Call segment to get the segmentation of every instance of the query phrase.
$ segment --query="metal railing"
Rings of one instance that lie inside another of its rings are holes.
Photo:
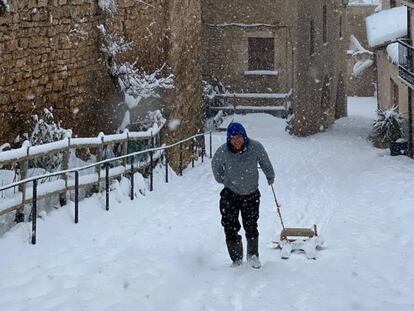
[[[399,76],[408,86],[408,155],[412,158],[414,157],[413,146],[413,110],[412,105],[413,98],[412,94],[414,89],[414,47],[412,46],[412,42],[408,39],[402,39],[398,41],[399,65]]]
[[[45,169],[51,173],[57,171],[65,171],[69,169],[70,156],[73,151],[76,155],[78,151],[81,153],[80,160],[85,150],[87,157],[95,156],[97,162],[107,159],[116,155],[125,155],[135,151],[140,151],[150,147],[161,146],[161,130],[165,124],[166,120],[162,118],[158,118],[150,128],[145,131],[135,132],[131,132],[127,130],[120,134],[105,135],[101,132],[97,137],[67,138],[54,142],[39,145],[31,146],[29,142],[24,142],[21,148],[0,152],[0,167],[9,167],[14,173],[13,181],[27,179],[30,175],[37,174],[39,169]],[[9,210],[13,210],[17,207],[19,207],[16,214],[16,222],[23,222],[25,217],[24,210],[25,204],[31,203],[31,197],[27,196],[26,184],[22,184],[18,187],[13,189],[13,197],[10,199],[6,191],[0,191],[0,216]],[[70,182],[67,175],[58,175],[54,178],[61,179],[58,181],[43,180],[43,183],[38,185],[41,193],[44,188],[53,187],[56,193],[60,193],[60,201],[63,206],[67,200],[63,195],[65,191],[75,188]],[[100,169],[95,169],[94,174],[81,177],[81,187],[87,187],[100,182],[104,172]],[[39,194],[37,199],[42,199],[43,195]],[[4,186],[3,179],[0,186]],[[131,147],[136,150],[130,151]],[[117,175],[122,175],[119,171]],[[94,154],[90,153],[93,149]],[[113,155],[107,153],[113,153]]]
[[[208,112],[213,116],[219,111],[230,113],[238,113],[265,112],[285,118],[286,117],[290,106],[292,94],[292,89],[287,93],[227,93],[217,94],[209,100],[208,108]],[[246,100],[255,101],[259,100],[269,102],[269,104],[263,105],[250,105],[240,103],[240,100]]]
[[[150,187],[150,191],[154,190],[153,174],[154,162],[164,156],[165,162],[165,182],[168,183],[168,169],[169,165],[167,152],[170,149],[178,146],[180,151],[179,162],[179,175],[183,176],[184,162],[183,157],[184,145],[191,141],[191,164],[194,168],[196,159],[200,157],[203,164],[206,153],[206,147],[205,140],[207,134],[209,137],[209,150],[210,158],[212,158],[212,132],[198,134],[185,139],[170,145],[164,145],[160,147],[148,149],[97,162],[86,166],[49,173],[44,175],[31,177],[0,187],[0,192],[31,183],[32,187],[31,199],[32,205],[31,214],[32,230],[32,234],[31,238],[32,244],[36,244],[36,238],[39,194],[39,181],[43,179],[58,176],[63,176],[67,177],[68,174],[74,174],[74,184],[64,189],[63,191],[74,190],[74,205],[75,211],[74,218],[74,222],[78,224],[79,218],[79,188],[81,187],[80,176],[79,172],[92,168],[104,169],[104,177],[102,178],[105,182],[105,209],[109,211],[110,185],[110,179],[124,175],[129,175],[131,180],[130,185],[130,198],[134,201],[134,174],[144,167],[149,167]],[[115,171],[111,172],[110,164],[116,161],[123,161],[125,165],[123,170],[120,174]],[[139,155],[144,155],[149,153],[149,163],[144,163],[140,162],[139,165],[135,165],[135,157]],[[16,211],[19,207],[15,207],[0,211],[0,215]],[[57,192],[50,192],[42,197],[52,196]],[[98,176],[98,183],[102,180]],[[201,137],[201,147],[199,141]]]
[[[410,84],[414,86],[414,64],[413,59],[414,53],[414,49],[411,45],[411,41],[404,39],[398,40],[399,66],[399,75],[401,79]]]

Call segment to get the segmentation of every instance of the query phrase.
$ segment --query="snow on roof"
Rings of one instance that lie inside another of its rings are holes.
[[[368,42],[371,47],[376,47],[395,40],[406,35],[407,35],[407,8],[404,6],[394,8],[390,9],[381,11],[370,16],[366,17],[366,26],[367,32]]]

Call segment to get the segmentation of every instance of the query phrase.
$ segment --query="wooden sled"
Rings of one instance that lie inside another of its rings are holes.
[[[318,226],[314,225],[314,229],[298,228],[286,228],[282,230],[280,237],[280,241],[274,243],[276,249],[281,249],[281,259],[289,259],[292,252],[303,252],[308,259],[316,259],[316,250],[322,249],[323,244],[323,240],[318,236],[317,227]]]

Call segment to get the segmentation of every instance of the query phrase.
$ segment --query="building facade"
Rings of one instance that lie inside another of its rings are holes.
[[[412,69],[411,56],[411,43],[410,26],[408,22],[411,19],[410,14],[410,9],[405,7],[403,0],[382,0],[382,10],[375,14],[368,17],[366,21],[369,45],[375,52],[375,57],[377,69],[378,91],[378,108],[384,110],[394,108],[401,116],[407,120],[409,131],[409,145],[410,153],[412,156],[412,131],[413,123],[412,118],[411,89],[414,79],[409,83]]]
[[[346,115],[346,84],[347,80],[346,57],[346,2],[338,0],[295,1],[289,0],[260,0],[256,1],[240,0],[221,1],[217,0],[202,0],[202,35],[203,79],[212,83],[219,81],[228,88],[228,93],[218,96],[227,96],[233,105],[267,107],[290,107],[291,116],[291,133],[302,136],[316,133],[328,127],[337,119]]]
[[[395,107],[396,111],[406,116],[408,109],[408,103],[407,98],[408,88],[404,85],[399,77],[398,68],[398,45],[397,40],[407,34],[405,9],[402,6],[402,0],[394,1],[392,3],[388,0],[384,0],[381,5],[382,9],[366,18],[366,30],[369,38],[368,43],[369,48],[373,50],[375,54],[375,60],[377,71],[377,79],[378,91],[377,95],[378,101],[378,108],[383,110]],[[383,28],[392,30],[394,33],[387,33]],[[400,19],[399,23],[395,23],[395,19]]]
[[[407,26],[408,32],[407,37],[399,41],[398,45],[399,53],[399,77],[408,88],[407,109],[407,117],[409,125],[408,141],[409,154],[412,158],[414,154],[413,145],[414,145],[413,134],[413,129],[414,125],[413,110],[414,74],[414,27],[414,1],[408,0],[403,2],[407,9]]]

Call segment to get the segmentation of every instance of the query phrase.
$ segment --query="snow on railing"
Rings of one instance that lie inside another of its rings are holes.
[[[276,27],[276,25],[269,24],[263,23],[255,23],[251,24],[241,23],[230,23],[214,24],[208,23],[207,26],[216,27],[236,27],[247,28],[266,27]]]
[[[30,146],[26,141],[21,148],[0,152],[0,165],[16,162],[54,152],[61,152],[68,148],[78,148],[78,149],[123,142],[134,140],[145,140],[158,135],[161,130],[166,123],[166,119],[161,119],[159,124],[154,124],[152,127],[145,131],[139,132],[130,132],[126,130],[121,134],[104,135],[102,132],[96,137],[74,138],[69,138],[54,142],[35,146]]]
[[[259,75],[260,76],[276,76],[280,73],[276,70],[249,70],[244,72],[244,75],[253,76]]]
[[[290,97],[292,94],[292,89],[287,93],[232,93],[216,94],[215,97],[234,98],[247,98],[266,99],[284,99]]]
[[[291,89],[286,93],[228,93],[216,93],[211,95],[211,99],[219,98],[234,99],[268,99],[272,100],[284,101],[276,105],[257,105],[253,106],[249,105],[236,105],[235,103],[224,106],[215,104],[209,106],[209,110],[214,111],[234,111],[267,112],[279,112],[286,113],[290,104],[288,99],[293,95],[293,90]]]
[[[283,111],[287,110],[285,106],[249,106],[241,105],[237,105],[235,106],[230,106],[214,107],[210,107],[211,110],[219,111],[223,111],[242,110],[255,112],[262,111]]]

